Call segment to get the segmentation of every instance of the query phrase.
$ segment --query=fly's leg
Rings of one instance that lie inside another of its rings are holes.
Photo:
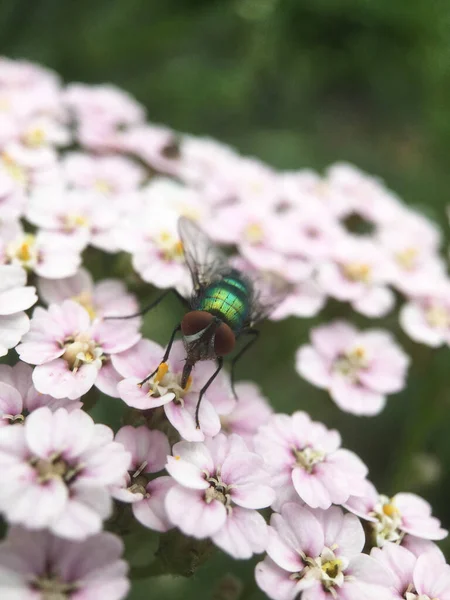
[[[231,361],[231,386],[234,397],[237,399],[237,395],[235,389],[235,367],[237,362],[245,353],[256,341],[258,338],[260,333],[259,330],[253,329],[248,329],[243,331],[241,335],[246,334],[244,335],[252,336]]]
[[[199,398],[196,406],[195,415],[196,428],[200,430],[199,417],[199,412],[201,401],[206,391],[211,384],[214,380],[221,370],[223,366],[223,358],[218,356],[217,361],[217,368],[210,378],[200,390]]]
[[[125,319],[135,318],[143,315],[150,311],[154,308],[170,293],[174,293],[181,302],[186,306],[188,306],[188,303],[186,299],[174,289],[168,289],[161,294],[158,298],[138,312],[133,314],[121,316],[108,316],[104,317],[104,320]]]
[[[167,362],[176,334],[181,330],[181,324],[178,324],[172,332],[171,336],[162,360],[161,362],[155,370],[137,385],[141,386],[150,379],[156,374],[159,368],[163,363]]]

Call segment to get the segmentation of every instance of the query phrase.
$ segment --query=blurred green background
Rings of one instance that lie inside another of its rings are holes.
[[[448,242],[445,212],[450,184],[449,152],[450,144],[450,3],[446,0],[188,0],[32,0],[0,0],[0,52],[9,56],[34,60],[58,71],[66,81],[112,82],[126,89],[148,108],[149,119],[181,131],[214,136],[237,147],[241,152],[255,155],[280,168],[321,168],[336,160],[348,160],[381,177],[410,204],[415,205],[441,224]],[[450,475],[447,468],[450,458],[450,354],[447,349],[433,350],[411,343],[398,329],[396,314],[375,324],[391,328],[413,358],[407,390],[389,401],[387,409],[377,418],[365,419],[342,414],[321,391],[300,380],[293,368],[293,353],[307,338],[310,325],[342,314],[367,327],[374,323],[351,314],[345,307],[333,305],[313,321],[292,320],[265,324],[259,347],[241,363],[240,376],[258,381],[278,411],[304,410],[342,432],[344,445],[358,452],[370,467],[371,477],[379,489],[389,494],[408,489],[427,497],[446,527],[450,527]],[[147,598],[226,600],[217,590],[221,578],[228,573],[236,574],[245,586],[242,598],[255,600],[264,597],[253,587],[250,563],[235,563],[219,553],[190,579],[145,579],[134,586],[132,600]],[[181,308],[171,302],[146,319],[146,333],[164,344]],[[152,537],[145,532],[127,540],[129,560],[148,562]],[[95,415],[114,426],[118,422],[121,405],[104,401]],[[441,544],[450,556],[450,541]]]

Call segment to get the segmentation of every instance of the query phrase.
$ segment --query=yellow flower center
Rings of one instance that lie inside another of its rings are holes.
[[[100,193],[105,194],[110,194],[112,191],[112,187],[110,183],[106,180],[102,179],[99,179],[95,181],[94,186],[94,190]]]
[[[396,253],[395,258],[400,266],[406,270],[411,270],[414,268],[418,254],[417,248],[410,247]]]
[[[248,242],[252,244],[256,244],[262,242],[264,238],[264,231],[259,223],[253,223],[248,225],[247,225],[244,231],[244,235]]]
[[[301,450],[293,449],[293,452],[296,459],[296,464],[306,471],[310,473],[313,471],[315,465],[323,461],[326,455],[326,453],[321,450],[310,447],[306,447]]]
[[[160,249],[162,255],[165,260],[170,261],[174,261],[182,262],[183,258],[184,258],[183,245],[181,241],[176,239],[170,232],[163,230],[165,231],[161,231],[154,241]]]
[[[75,213],[65,215],[64,222],[64,226],[67,231],[72,231],[76,229],[84,227],[85,228],[89,226],[89,221],[87,217],[83,215]]]
[[[332,579],[336,578],[340,571],[341,570],[342,562],[340,559],[333,559],[335,560],[330,560],[324,563],[321,568],[326,575]]]
[[[36,237],[32,234],[25,234],[19,238],[10,242],[7,246],[6,253],[10,263],[18,263],[25,268],[31,268],[37,261],[37,256]]]
[[[349,279],[353,281],[358,282],[369,283],[371,279],[371,275],[372,269],[370,265],[363,263],[354,262],[343,265],[342,269],[345,276]]]
[[[433,304],[426,312],[425,316],[427,321],[431,327],[440,328],[445,329],[450,327],[450,311],[443,306],[437,304]]]
[[[383,505],[382,509],[384,514],[387,516],[393,518],[391,517],[397,516],[400,514],[398,509],[395,505],[394,501],[392,499],[391,502],[389,502]]]
[[[25,132],[23,136],[23,140],[26,145],[35,148],[41,146],[45,142],[46,138],[46,133],[42,128],[38,127],[34,127]]]
[[[368,364],[367,352],[363,346],[356,346],[336,360],[334,367],[337,371],[355,381],[358,379],[358,374],[361,369],[367,368]]]
[[[68,339],[65,345],[65,351],[62,357],[68,364],[71,370],[76,371],[82,364],[89,364],[97,360],[101,355],[101,349],[98,348],[96,343],[91,339],[87,333],[81,333],[74,338]]]

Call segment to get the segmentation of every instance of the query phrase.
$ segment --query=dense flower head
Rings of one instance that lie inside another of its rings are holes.
[[[9,530],[0,545],[0,598],[7,600],[123,599],[129,589],[121,539],[101,529],[161,538],[150,572],[191,575],[212,543],[236,560],[268,552],[256,568],[256,583],[273,600],[404,600],[450,600],[450,569],[434,542],[448,535],[426,500],[410,492],[380,495],[367,478],[368,468],[354,452],[341,447],[341,435],[299,410],[290,415],[276,413],[258,385],[251,381],[234,382],[225,368],[217,376],[215,360],[198,360],[186,381],[182,371],[187,359],[186,341],[175,341],[169,353],[147,335],[160,316],[143,321],[139,312],[153,292],[175,289],[192,308],[208,282],[221,282],[225,260],[255,283],[251,298],[271,320],[308,319],[309,337],[297,338],[296,370],[308,382],[327,391],[339,408],[355,415],[377,415],[385,406],[387,397],[405,389],[410,360],[392,333],[380,326],[358,330],[352,320],[388,318],[389,328],[399,325],[411,340],[433,347],[450,345],[450,285],[442,249],[443,234],[429,218],[403,202],[383,181],[347,163],[334,163],[321,174],[309,169],[282,171],[211,138],[192,136],[146,120],[146,110],[131,95],[113,85],[64,84],[56,74],[35,64],[0,57],[0,354],[9,364],[0,364],[0,512]],[[179,217],[191,219],[212,242],[206,255],[184,246]],[[247,329],[232,328],[238,359],[252,321]],[[274,386],[281,405],[287,393],[274,368]],[[114,423],[114,430],[94,420],[91,414]],[[331,315],[344,315],[346,320],[328,321]],[[275,353],[278,340],[268,340]],[[210,311],[224,321],[218,308]]]

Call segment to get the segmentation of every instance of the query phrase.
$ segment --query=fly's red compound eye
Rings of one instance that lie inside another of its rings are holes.
[[[209,313],[205,311],[191,311],[185,314],[181,322],[181,328],[183,335],[187,336],[196,334],[203,330],[210,324],[214,317]]]
[[[228,325],[222,322],[216,332],[214,342],[214,349],[217,356],[223,356],[229,354],[233,349],[236,341],[234,333]]]

